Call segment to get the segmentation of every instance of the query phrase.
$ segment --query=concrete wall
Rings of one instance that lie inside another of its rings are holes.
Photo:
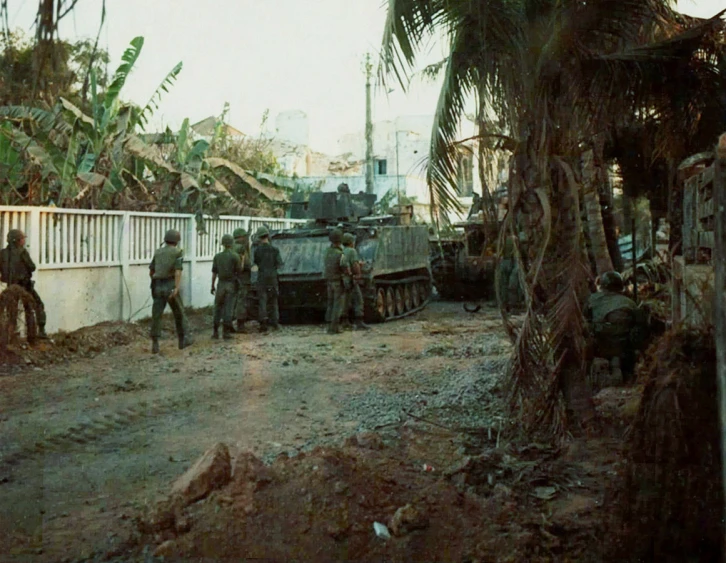
[[[220,248],[220,237],[241,226],[253,234],[262,224],[274,229],[288,228],[298,221],[273,218],[230,216],[217,218],[205,217],[204,232],[199,232],[193,215],[93,211],[30,207],[0,207],[0,240],[5,241],[7,232],[13,228],[21,228],[26,234],[26,246],[37,267],[34,278],[38,292],[45,303],[48,317],[47,331],[71,330],[105,321],[135,320],[150,316],[151,309],[148,265],[155,250],[163,241],[164,231],[175,227],[182,235],[181,246],[186,250],[182,282],[182,298],[186,306],[203,307],[212,305],[214,297],[210,294],[212,257]]]

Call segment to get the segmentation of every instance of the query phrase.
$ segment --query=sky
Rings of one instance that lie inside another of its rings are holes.
[[[178,81],[164,97],[152,123],[158,127],[169,126],[175,130],[187,116],[192,123],[222,112],[225,101],[230,103],[229,123],[247,134],[257,134],[264,111],[269,110],[271,128],[277,113],[298,108],[308,114],[311,148],[335,154],[340,135],[362,130],[365,122],[365,86],[364,61],[366,52],[378,53],[385,21],[387,1],[383,0],[188,0],[107,0],[107,16],[100,43],[111,55],[111,72],[118,66],[121,55],[131,39],[140,35],[146,39],[143,51],[121,97],[144,105],[166,74],[181,60],[185,64]],[[373,119],[377,121],[395,118],[399,115],[430,115],[435,111],[439,84],[416,81],[406,93],[393,79],[386,88],[374,87]],[[100,22],[101,0],[80,0],[74,13],[62,22],[60,33],[64,39],[95,37]],[[8,0],[11,27],[30,30],[37,5],[34,0]],[[726,0],[679,0],[678,9],[696,16],[710,16],[726,7]],[[445,57],[441,46],[433,46],[422,58],[426,64]]]

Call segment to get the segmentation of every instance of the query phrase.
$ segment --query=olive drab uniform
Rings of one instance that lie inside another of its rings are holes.
[[[596,293],[591,294],[586,305],[585,314],[594,341],[593,346],[593,356],[611,360],[611,367],[621,368],[623,376],[626,380],[632,376],[637,351],[641,344],[642,336],[639,309],[633,300],[618,292],[605,289]]]
[[[232,247],[228,247],[214,256],[213,261],[212,272],[218,276],[218,282],[215,294],[215,303],[213,323],[215,334],[218,329],[221,317],[225,337],[233,331],[234,308],[237,296],[237,281],[242,272],[242,263],[239,255]]]
[[[242,329],[247,319],[247,298],[251,284],[251,259],[248,244],[244,244],[236,243],[232,248],[240,257],[242,268],[241,272],[237,275],[237,285],[235,307],[235,317],[237,321],[238,329]]]
[[[7,247],[0,251],[0,280],[9,285],[19,285],[24,289],[32,296],[35,303],[35,311],[40,335],[45,336],[46,315],[44,304],[34,287],[34,282],[32,279],[33,272],[37,269],[26,248],[20,247],[14,242],[9,242]],[[16,313],[16,309],[13,309],[11,314]],[[26,315],[31,312],[27,310]]]
[[[352,246],[344,246],[342,250],[347,264],[351,270],[350,274],[343,272],[343,282],[345,293],[344,317],[348,315],[351,307],[353,308],[354,319],[362,319],[364,315],[364,305],[362,292],[359,284],[359,280],[354,278],[353,266],[361,262],[357,250]]]
[[[151,336],[152,340],[157,341],[161,335],[161,318],[167,304],[171,307],[175,322],[177,334],[181,348],[185,347],[184,342],[189,335],[189,328],[180,294],[173,296],[175,285],[175,272],[183,270],[183,250],[175,246],[168,244],[156,250],[149,267],[152,274],[152,281],[151,288],[153,300],[152,313]]]
[[[339,332],[339,322],[345,306],[345,297],[343,281],[343,275],[350,271],[348,262],[342,248],[336,244],[332,244],[327,250],[325,255],[324,270],[324,274],[327,284],[327,297],[326,320],[329,325],[328,332],[333,333]]]
[[[258,317],[261,330],[266,330],[268,323],[274,328],[279,327],[279,308],[278,299],[279,295],[278,270],[283,264],[279,250],[268,242],[262,242],[256,248],[254,254],[254,264],[258,266],[257,291],[259,308]]]

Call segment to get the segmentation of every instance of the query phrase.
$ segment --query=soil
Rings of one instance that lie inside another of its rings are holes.
[[[572,440],[562,448],[513,442],[513,424],[504,416],[502,379],[511,348],[495,309],[485,306],[476,314],[465,313],[461,304],[436,302],[414,316],[361,331],[328,336],[321,325],[290,325],[262,336],[251,322],[250,331],[230,342],[210,340],[210,310],[190,314],[196,340],[192,348],[177,350],[171,319],[166,319],[161,355],[151,356],[145,326],[109,322],[13,351],[15,361],[0,366],[0,547],[2,561],[162,561],[199,561],[263,559],[271,561],[604,561],[603,537],[610,511],[605,499],[622,471],[622,431],[637,409],[637,392],[605,388],[595,402],[613,431],[600,439]],[[228,445],[237,467],[229,485],[185,509],[169,526],[145,526],[173,483],[203,452],[219,441]],[[374,521],[388,526],[393,537],[383,540],[374,532]]]

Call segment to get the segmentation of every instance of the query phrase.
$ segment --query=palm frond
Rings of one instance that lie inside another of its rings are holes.
[[[183,63],[179,62],[164,78],[161,83],[154,92],[147,103],[138,115],[138,121],[141,129],[143,132],[153,112],[159,108],[159,103],[164,92],[168,93],[170,88],[176,81],[183,67]]]

